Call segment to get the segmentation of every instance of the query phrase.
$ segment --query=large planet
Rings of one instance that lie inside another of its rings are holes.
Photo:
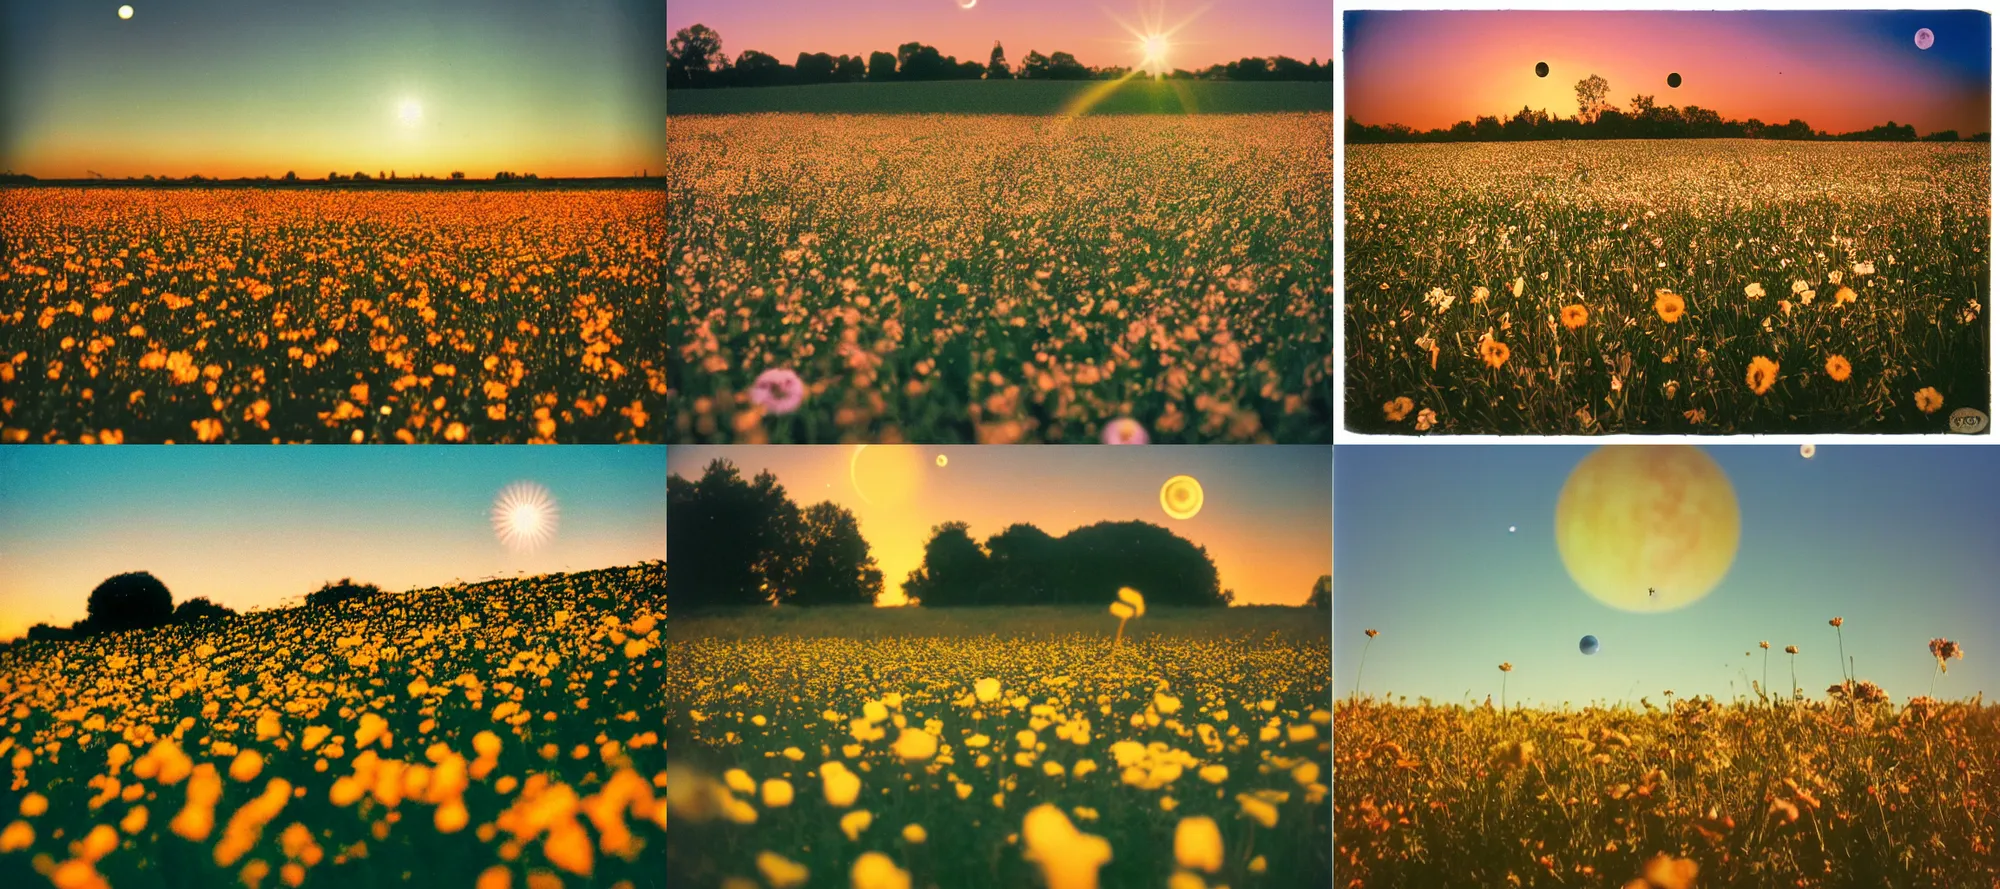
[[[1579,649],[1583,655],[1593,655],[1597,653],[1599,649],[1599,640],[1593,635],[1584,635],[1579,642]]]
[[[1561,490],[1556,510],[1556,541],[1563,564],[1580,589],[1607,605],[1631,612],[1673,611],[1701,600],[1720,583],[1733,563],[1740,539],[1740,514],[1734,488],[1718,464],[1695,446],[1613,446],[1600,447],[1577,465]]]

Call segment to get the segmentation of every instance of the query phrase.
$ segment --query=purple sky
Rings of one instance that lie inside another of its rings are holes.
[[[1249,56],[1287,55],[1302,60],[1330,60],[1333,43],[1333,11],[1327,0],[1234,0],[1204,3],[1127,0],[975,0],[972,9],[961,8],[959,0],[885,0],[837,6],[817,0],[675,0],[665,9],[669,35],[699,22],[720,33],[724,50],[733,58],[748,48],[766,52],[789,64],[803,51],[865,56],[875,50],[892,52],[902,43],[919,40],[961,60],[986,61],[996,39],[1003,44],[1010,64],[1017,65],[1029,51],[1069,51],[1082,63],[1096,67],[1137,65],[1141,58],[1138,39],[1126,30],[1173,32],[1167,62],[1174,67],[1196,69]]]

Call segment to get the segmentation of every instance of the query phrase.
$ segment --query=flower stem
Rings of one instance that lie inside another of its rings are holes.
[[[1357,670],[1356,679],[1353,691],[1351,693],[1351,700],[1358,698],[1358,689],[1362,676],[1362,670],[1365,669],[1365,659],[1369,648],[1372,644],[1372,635],[1364,645],[1364,649]]]

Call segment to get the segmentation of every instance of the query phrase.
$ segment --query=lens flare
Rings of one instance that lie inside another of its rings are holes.
[[[496,498],[492,511],[492,522],[497,537],[507,548],[519,551],[531,551],[552,539],[556,531],[559,517],[557,506],[547,489],[536,483],[523,481],[504,488]]]
[[[1202,488],[1199,482],[1191,476],[1179,475],[1169,479],[1161,488],[1160,501],[1162,508],[1170,517],[1181,520],[1191,519],[1201,510],[1204,497]]]

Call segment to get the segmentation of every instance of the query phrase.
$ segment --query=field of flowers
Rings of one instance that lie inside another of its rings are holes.
[[[1328,795],[1329,653],[1323,610],[1267,609],[1144,614],[1129,621],[1114,652],[1115,619],[1096,610],[1051,607],[958,613],[855,609],[677,620],[669,635],[667,686],[670,819],[667,860],[676,886],[703,887],[958,887],[1233,886],[1326,886],[1331,878]]]
[[[684,442],[1052,442],[1100,440],[1119,418],[1134,419],[1150,441],[1320,443],[1331,439],[1331,119],[1327,114],[1278,114],[1059,118],[991,115],[744,115],[669,118],[667,325],[669,439]]]
[[[422,590],[324,608],[259,612],[221,621],[62,643],[27,643],[0,652],[0,754],[9,781],[0,798],[0,885],[60,887],[246,887],[430,885],[476,887],[664,887],[661,850],[667,821],[658,688],[664,615],[647,603],[663,601],[664,568],[659,564]]]
[[[1753,886],[1852,887],[1984,887],[2000,884],[2000,707],[1917,699],[1907,706],[1816,701],[1793,706],[1721,705],[1711,699],[1673,700],[1670,707],[1513,711],[1438,705],[1404,705],[1366,698],[1335,708],[1336,873],[1341,887],[1524,886],[1632,886],[1642,889]]]
[[[657,416],[667,384],[661,353],[661,200],[658,191],[314,191],[243,189],[0,189],[0,241],[8,247],[0,275],[0,442],[641,442],[661,439]]]
[[[1648,142],[1353,146],[1345,156],[1345,422],[1360,432],[1521,434],[1813,432],[1943,432],[1957,408],[1989,410],[1990,146],[1691,140]]]

